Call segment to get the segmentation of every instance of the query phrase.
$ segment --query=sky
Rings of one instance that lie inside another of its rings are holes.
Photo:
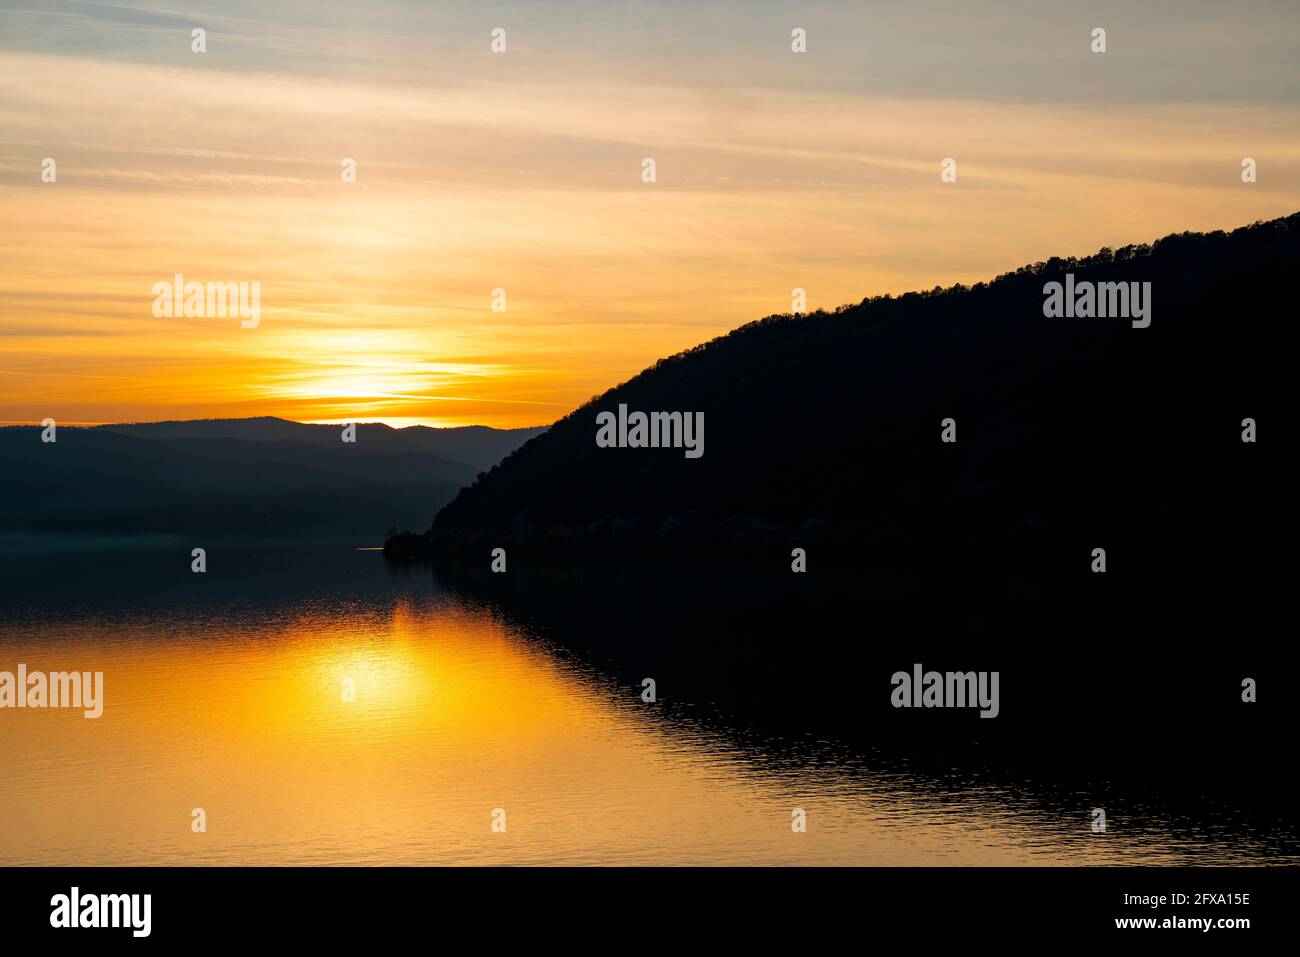
[[[656,361],[765,315],[792,311],[792,289],[804,289],[810,311],[881,294],[985,280],[1026,263],[1151,240],[1174,231],[1230,228],[1300,210],[1300,8],[1292,2],[843,2],[332,2],[0,0],[0,422],[87,423],[265,415],[308,421],[515,427],[547,424]],[[259,283],[261,312],[254,328],[227,316],[156,316],[154,286],[180,273],[189,281]],[[1241,161],[1256,159],[1257,182],[1242,183]],[[1106,29],[1106,53],[1091,52],[1095,27]],[[206,53],[191,50],[193,29],[206,30]],[[956,160],[956,182],[940,181],[945,158]],[[794,29],[806,30],[806,53],[791,51]],[[343,160],[356,160],[356,182],[343,182]],[[495,28],[505,30],[505,52],[491,50]],[[55,181],[42,181],[44,160],[55,159]],[[644,159],[655,160],[655,182],[643,181]]]

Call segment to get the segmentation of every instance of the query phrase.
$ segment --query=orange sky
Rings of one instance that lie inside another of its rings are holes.
[[[807,55],[790,53],[785,19],[772,20],[770,49],[747,34],[715,37],[719,59],[645,50],[647,26],[617,22],[579,31],[562,51],[563,21],[544,30],[521,13],[507,54],[488,53],[487,25],[459,22],[456,44],[436,54],[409,38],[395,14],[371,35],[355,22],[268,23],[232,16],[207,19],[209,53],[192,54],[184,18],[105,4],[32,5],[0,14],[0,420],[94,422],[271,414],[299,420],[516,426],[545,424],[660,358],[769,313],[790,311],[792,288],[805,288],[810,310],[882,293],[981,280],[1028,262],[1142,241],[1185,229],[1227,228],[1300,210],[1300,109],[1288,99],[1250,97],[1278,82],[1274,27],[1263,21],[1221,36],[1158,34],[1111,14],[1113,53],[1089,54],[1087,18],[1030,23],[1059,50],[960,52],[955,22],[943,68],[998,82],[926,82],[924,50],[888,69],[917,70],[916,83],[859,81],[851,45],[832,44],[833,22],[811,31]],[[261,324],[246,330],[234,318],[155,318],[151,288],[179,271],[189,280],[260,282]],[[1219,65],[1229,89],[1182,84],[1182,98],[1160,93],[1163,81],[1198,75],[1197,58]],[[1258,159],[1259,183],[1241,183],[1240,161]],[[958,182],[940,183],[939,163],[956,157]],[[340,182],[342,158],[357,159],[357,183]],[[40,182],[43,158],[57,159],[57,183]],[[657,160],[657,183],[641,182],[642,158]],[[506,312],[490,309],[495,288],[506,290]],[[75,42],[44,42],[75,24]]]

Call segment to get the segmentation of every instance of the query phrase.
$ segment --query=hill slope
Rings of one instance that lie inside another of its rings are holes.
[[[1167,561],[1184,566],[1240,550],[1270,522],[1280,481],[1264,460],[1281,439],[1280,390],[1289,342],[1290,291],[1279,289],[1300,268],[1300,214],[1227,233],[1179,235],[1078,260],[1052,259],[978,285],[868,300],[829,314],[767,317],[656,365],[573,412],[457,495],[424,536],[394,543],[393,553],[483,554],[494,546],[579,556],[617,549],[688,554],[714,546],[752,553],[754,545],[795,546],[821,545],[863,564],[933,569],[942,561],[1031,573],[1058,561],[1086,568],[1090,549],[1105,544],[1119,561],[1154,568]],[[1045,318],[1044,285],[1070,273],[1078,280],[1151,282],[1152,324],[1138,329],[1126,320]],[[679,449],[597,447],[597,415],[624,404],[631,410],[704,413],[704,456],[691,460]],[[1260,444],[1242,443],[1242,419],[1259,420]],[[957,442],[940,442],[942,419],[956,419]]]

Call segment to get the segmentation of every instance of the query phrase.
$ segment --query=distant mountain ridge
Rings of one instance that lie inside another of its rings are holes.
[[[491,467],[520,445],[544,431],[545,427],[502,429],[479,426],[440,428],[420,425],[396,428],[380,423],[357,423],[357,445],[374,451],[429,454],[467,464],[481,471]],[[292,442],[331,447],[339,445],[342,426],[301,423],[271,416],[249,418],[189,420],[110,424],[94,427],[99,430],[148,439],[181,438],[225,438],[259,442]]]
[[[358,424],[355,444],[342,442],[342,426],[316,426],[267,417],[253,419],[184,421],[103,426],[89,428],[59,427],[55,443],[42,443],[40,426],[0,427],[0,534],[164,534],[219,537],[355,537],[380,542],[387,528],[431,521],[433,512],[480,471],[540,430],[450,429],[395,429],[379,424]],[[451,458],[451,452],[471,458],[471,464]]]

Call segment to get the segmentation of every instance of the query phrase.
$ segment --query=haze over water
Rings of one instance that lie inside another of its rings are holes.
[[[0,624],[0,669],[104,671],[104,717],[88,721],[79,710],[0,710],[0,862],[8,864],[949,864],[1246,863],[1295,859],[1265,835],[1216,835],[1155,818],[1092,835],[1085,817],[1057,811],[1021,788],[907,772],[830,741],[805,740],[777,748],[737,721],[720,722],[683,702],[642,703],[639,692],[440,581],[426,568],[390,567],[379,553],[340,545],[304,550],[211,548],[207,576],[189,573],[188,545],[160,551],[12,553],[0,559],[7,582]],[[191,833],[191,810],[206,810],[207,833]],[[807,810],[807,833],[791,832],[793,808]],[[506,810],[506,833],[490,830],[495,808]],[[356,683],[356,702],[341,700],[346,677]]]

